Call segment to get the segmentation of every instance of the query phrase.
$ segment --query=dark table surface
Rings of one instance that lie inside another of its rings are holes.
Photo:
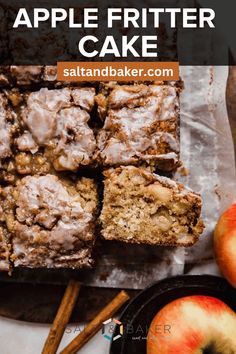
[[[49,285],[8,283],[0,282],[0,315],[15,319],[34,322],[49,323],[53,320],[61,298],[65,288],[63,286]],[[75,310],[72,317],[72,322],[88,321],[92,319],[99,310],[103,307],[120,291],[116,289],[94,288],[84,287],[81,291]],[[227,107],[229,116],[229,120],[232,131],[234,142],[236,142],[236,67],[230,67],[226,95]],[[135,295],[138,291],[128,291],[131,297]]]

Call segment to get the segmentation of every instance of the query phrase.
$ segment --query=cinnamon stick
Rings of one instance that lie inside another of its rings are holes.
[[[58,348],[66,327],[68,323],[76,302],[79,293],[80,287],[80,283],[74,280],[70,280],[66,289],[55,318],[46,341],[43,349],[42,354],[55,354]]]
[[[102,328],[103,322],[112,317],[117,311],[129,298],[128,294],[124,291],[121,291],[107,306],[103,308],[95,318],[85,327],[81,333],[64,348],[60,354],[74,354],[86,344],[89,340],[92,337]]]

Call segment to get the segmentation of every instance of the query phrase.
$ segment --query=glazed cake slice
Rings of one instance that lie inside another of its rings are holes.
[[[6,187],[4,188],[0,187],[0,272],[2,271],[6,271],[10,273],[12,267],[11,266],[10,257],[12,249],[11,242],[11,235],[8,230],[6,226],[6,221],[2,200],[2,194],[7,195],[9,191],[10,190]]]
[[[42,66],[35,66],[29,65],[27,66],[0,66],[0,86],[4,87],[11,86],[29,86],[29,85],[41,83],[43,81],[43,77],[44,67]]]
[[[11,126],[12,120],[12,114],[8,107],[7,106],[8,102],[6,98],[3,94],[0,94],[0,159],[2,160],[11,156],[12,152],[11,150],[12,124]]]
[[[14,138],[14,135],[16,131],[18,126],[16,116],[13,111],[9,108],[7,97],[2,93],[0,93],[0,181],[8,182],[13,183],[15,178],[14,173],[12,175],[12,169],[14,170],[12,163],[13,153],[12,146]]]
[[[7,271],[9,272],[11,268],[9,259],[10,259],[11,246],[8,233],[7,230],[0,226],[0,271]]]
[[[39,91],[21,93],[18,89],[6,91],[2,96],[2,104],[0,100],[0,118],[3,122],[0,131],[5,138],[5,147],[4,156],[12,157],[11,161],[12,163],[11,170],[15,169],[16,173],[23,174],[44,174],[50,172],[54,169],[58,171],[76,171],[82,167],[90,165],[93,161],[93,156],[96,146],[96,141],[93,131],[89,125],[91,118],[90,114],[94,106],[95,89],[91,87],[68,88],[56,89],[41,88]],[[10,116],[15,118],[14,134],[9,137],[9,124],[6,123],[8,111],[10,111]],[[7,163],[5,170],[10,169]]]
[[[98,158],[103,165],[108,166],[131,165],[150,165],[162,170],[171,171],[175,169],[179,164],[179,90],[175,85],[159,84],[110,85],[108,84],[102,87],[101,93],[96,96],[100,117],[104,120],[104,126],[100,131],[97,138],[98,152]]]
[[[57,66],[30,65],[23,66],[25,65],[13,66],[0,66],[0,87],[20,87],[24,88],[28,87],[51,86],[64,86],[65,83],[57,81]]]
[[[179,184],[165,177],[161,177],[142,168],[129,166],[106,170],[105,172],[103,208],[101,213],[100,220],[102,227],[102,236],[107,240],[115,240],[130,243],[139,243],[168,246],[192,246],[198,239],[203,230],[203,223],[200,218],[202,201],[199,195]]]
[[[95,183],[92,179],[82,178],[75,184],[68,180],[64,179],[49,174],[44,176],[27,176],[22,179],[17,181],[16,186],[7,187],[1,191],[2,205],[5,221],[5,228],[11,235],[12,252],[11,259],[14,267],[25,267],[36,268],[40,267],[55,268],[73,268],[90,267],[92,263],[92,258],[91,254],[95,240],[95,218],[97,213],[98,203],[97,191]]]

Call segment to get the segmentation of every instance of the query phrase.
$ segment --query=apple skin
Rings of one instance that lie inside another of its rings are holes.
[[[220,217],[215,229],[214,234],[214,247],[216,260],[223,275],[228,280],[230,284],[236,288],[236,204],[232,204]]]
[[[225,354],[232,353],[236,353],[236,315],[234,311],[219,299],[210,296],[198,295],[194,295],[177,299],[164,306],[157,314],[154,318],[149,329],[147,340],[147,354],[200,354],[204,353],[204,348],[209,353],[220,353]],[[161,325],[166,325],[170,326],[170,332],[158,334],[156,328]]]

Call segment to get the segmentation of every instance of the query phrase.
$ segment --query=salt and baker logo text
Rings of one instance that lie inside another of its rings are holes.
[[[101,336],[106,340],[113,342],[120,339],[125,334],[129,336],[133,340],[146,340],[149,329],[149,325],[143,325],[139,324],[134,326],[130,323],[123,324],[122,322],[115,318],[110,318],[103,322],[101,332]],[[156,337],[164,336],[167,337],[171,335],[173,326],[170,324],[157,324],[152,330],[152,334],[156,340]],[[67,326],[65,333],[68,334],[77,334],[83,331],[84,327],[82,325],[78,325],[73,328]]]

